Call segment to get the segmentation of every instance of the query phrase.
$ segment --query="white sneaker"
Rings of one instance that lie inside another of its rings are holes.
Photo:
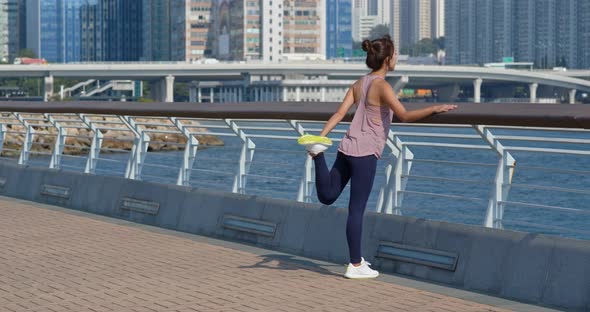
[[[371,278],[375,278],[379,276],[379,272],[375,270],[374,270],[369,267],[370,263],[365,261],[362,257],[361,265],[357,267],[355,267],[350,262],[344,275],[346,278],[353,279]]]
[[[305,148],[309,153],[316,154],[323,152],[329,148],[332,144],[332,141],[328,137],[305,134],[298,138],[298,144],[305,146]]]
[[[329,148],[329,146],[320,143],[317,143],[313,144],[309,144],[305,145],[305,148],[309,153],[316,154],[316,155],[322,152],[323,152]]]

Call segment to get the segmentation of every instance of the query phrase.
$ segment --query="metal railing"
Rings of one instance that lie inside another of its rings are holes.
[[[590,239],[590,207],[586,204],[590,196],[589,129],[473,125],[411,124],[394,123],[390,132],[369,203],[368,209],[379,213],[414,216],[447,221],[481,225],[492,228],[505,228]],[[90,174],[116,175],[131,179],[223,190],[236,193],[258,195],[307,202],[317,202],[315,194],[313,161],[295,141],[302,133],[319,133],[324,122],[307,120],[164,117],[67,113],[23,113],[2,113],[0,117],[0,143],[2,159],[20,164],[83,172]],[[348,123],[343,123],[330,134],[337,145],[345,131]],[[348,186],[335,206],[347,207]],[[327,152],[329,166],[335,156],[336,147]]]

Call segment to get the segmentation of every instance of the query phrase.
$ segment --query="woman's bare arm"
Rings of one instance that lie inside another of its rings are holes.
[[[400,121],[405,122],[413,122],[424,118],[436,113],[441,113],[449,111],[457,108],[457,105],[437,105],[431,106],[421,109],[408,111],[399,100],[391,87],[388,82],[383,80],[378,82],[378,87],[382,89],[380,91],[381,97],[381,101],[388,104],[395,114]]]
[[[344,99],[342,103],[336,112],[331,117],[325,125],[319,136],[327,136],[338,124],[345,116],[350,109],[354,102],[353,87],[350,87],[346,94]]]

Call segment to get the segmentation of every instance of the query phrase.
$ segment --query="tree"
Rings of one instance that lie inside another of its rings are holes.
[[[36,55],[31,49],[26,48],[21,50],[18,53],[18,57],[23,57],[34,58],[38,57]]]
[[[381,38],[385,35],[389,35],[389,27],[386,25],[380,24],[382,25],[377,25],[371,29],[371,30],[369,34],[369,40],[373,40]]]
[[[402,54],[406,54],[412,56],[421,56],[425,55],[436,54],[438,50],[438,46],[434,43],[432,39],[424,38],[412,46],[403,48],[401,51]]]
[[[445,50],[446,40],[447,39],[443,36],[444,37],[440,37],[433,40],[434,44],[436,44],[437,45],[439,50]]]
[[[353,41],[352,45],[352,49],[354,50],[358,50],[362,49],[362,42],[358,41]]]
[[[175,84],[174,85],[174,101],[177,102],[188,102],[190,97],[189,94],[189,87],[187,83],[177,83]]]

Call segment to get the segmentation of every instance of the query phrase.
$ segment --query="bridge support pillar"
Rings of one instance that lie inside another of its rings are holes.
[[[295,101],[297,102],[301,101],[301,87],[297,86],[296,88]]]
[[[165,77],[164,101],[167,102],[173,102],[174,100],[174,83],[175,77],[171,75],[169,75]]]
[[[53,95],[54,83],[54,79],[52,75],[44,77],[44,101],[46,102],[50,100],[50,99]]]
[[[575,89],[571,89],[569,92],[569,103],[571,104],[575,104],[575,99],[577,90]]]
[[[197,82],[194,81],[189,84],[189,102],[200,102],[200,98],[199,93],[200,95],[200,89]]]
[[[529,85],[530,98],[530,102],[532,103],[536,103],[537,101],[537,93],[538,85],[537,83],[533,83]]]
[[[481,103],[481,87],[483,80],[480,78],[473,80],[474,90],[474,102],[477,103]]]

